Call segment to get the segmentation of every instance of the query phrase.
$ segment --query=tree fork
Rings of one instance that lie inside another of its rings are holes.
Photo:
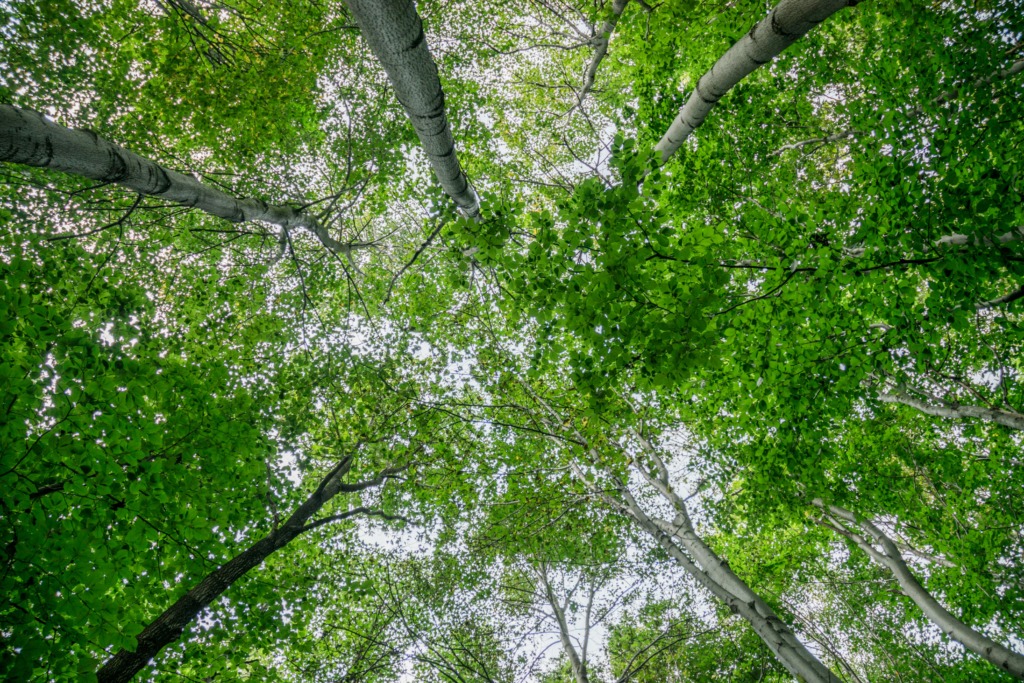
[[[358,491],[381,483],[388,477],[406,468],[407,466],[386,469],[374,479],[354,484],[346,484],[341,481],[351,467],[351,457],[346,457],[322,479],[315,491],[297,508],[281,526],[208,575],[142,630],[137,639],[137,648],[133,651],[122,649],[108,659],[97,672],[98,683],[126,683],[147,665],[163,648],[179,639],[188,625],[207,607],[244,575],[301,534],[320,525],[320,522],[307,523],[322,507],[339,493]],[[322,521],[335,521],[361,513],[394,518],[360,507]]]
[[[1005,671],[1017,678],[1024,680],[1024,656],[989,638],[956,617],[942,606],[920,582],[910,570],[895,543],[868,518],[859,516],[850,511],[835,505],[825,503],[817,497],[811,503],[825,512],[837,522],[841,520],[863,531],[863,535],[853,532],[844,533],[838,525],[831,527],[846,536],[878,563],[887,568],[893,575],[906,595],[920,608],[927,618],[948,636],[1001,670]],[[881,551],[875,548],[870,541],[881,545]]]

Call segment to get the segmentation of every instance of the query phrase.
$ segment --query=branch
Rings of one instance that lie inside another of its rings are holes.
[[[291,206],[270,204],[264,201],[250,198],[238,198],[189,176],[176,172],[113,143],[88,130],[74,130],[59,125],[36,112],[7,105],[0,105],[0,161],[23,164],[62,172],[128,188],[141,195],[160,197],[173,204],[198,209],[206,213],[235,223],[258,221],[274,224],[285,229],[302,228],[315,235],[326,248],[338,253],[346,254],[371,245],[357,242],[345,244],[331,237],[327,229],[313,217]]]
[[[978,303],[975,305],[978,310],[982,310],[995,307],[1004,304],[1009,303],[1024,298],[1024,285],[1022,287],[1010,293],[992,300]]]
[[[939,400],[943,404],[937,406],[912,396],[902,387],[898,387],[891,392],[881,392],[878,396],[879,400],[886,403],[899,403],[916,409],[921,412],[932,416],[959,419],[966,418],[975,418],[991,422],[1017,430],[1024,430],[1024,414],[1008,411],[955,403]]]
[[[305,532],[319,527],[328,524],[344,520],[359,514],[381,518],[390,521],[402,521],[412,525],[412,521],[401,515],[385,513],[382,511],[364,506],[360,506],[347,511],[317,520],[302,527],[301,531]]]

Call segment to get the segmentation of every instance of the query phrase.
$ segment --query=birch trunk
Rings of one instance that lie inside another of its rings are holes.
[[[193,178],[166,168],[102,138],[92,131],[69,129],[48,120],[39,113],[6,105],[0,105],[0,161],[17,163],[59,171],[106,183],[121,185],[143,195],[159,197],[175,204],[196,208],[208,214],[234,222],[261,221],[279,226],[284,229],[302,228],[314,234],[324,246],[336,252],[346,254],[367,244],[344,244],[334,239],[316,219],[292,207],[272,204],[249,198],[240,199],[204,184]]]
[[[594,54],[584,76],[584,82],[578,97],[580,104],[592,89],[596,78],[596,74],[601,62],[607,54],[610,38],[629,0],[613,0],[611,8],[612,12],[611,18],[605,21],[598,30],[594,40]]]
[[[435,63],[427,47],[421,19],[412,0],[347,0],[347,4],[374,56],[381,62],[400,102],[408,115],[431,165],[443,189],[469,217],[479,215],[478,199],[459,163],[450,126],[446,115],[444,95]]]
[[[718,556],[697,533],[689,516],[686,501],[677,494],[671,485],[668,468],[654,444],[638,430],[630,430],[655,466],[650,471],[636,461],[632,466],[649,485],[655,489],[676,512],[673,522],[647,517],[628,491],[624,494],[632,515],[646,528],[652,527],[659,533],[656,537],[669,553],[734,611],[747,620],[773,653],[794,676],[801,680],[828,683],[837,683],[840,679],[814,656],[762,598],[731,570],[727,562]]]
[[[910,570],[894,542],[872,522],[838,506],[826,505],[819,499],[814,499],[813,504],[833,517],[860,528],[869,538],[853,533],[844,534],[891,572],[905,593],[922,611],[935,624],[947,635],[1000,669],[1024,681],[1024,655],[1015,652],[996,642],[959,620],[942,606],[920,583]],[[880,547],[881,551],[874,547],[868,538]]]
[[[585,661],[578,652],[571,639],[564,611],[550,584],[547,574],[547,567],[542,565],[537,573],[547,601],[552,608],[558,628],[560,642],[569,661],[576,683],[589,683],[588,675]]]
[[[841,679],[812,654],[764,600],[733,572],[726,562],[714,553],[687,525],[671,524],[664,521],[650,518],[631,500],[631,516],[646,531],[656,539],[673,559],[735,613],[747,621],[769,649],[794,677],[807,683],[841,683]]]
[[[986,408],[978,406],[949,403],[937,406],[912,396],[900,390],[896,390],[891,393],[880,393],[878,397],[882,402],[891,403],[897,403],[911,407],[925,414],[938,417],[955,418],[974,418],[996,423],[1017,430],[1024,430],[1024,415],[1015,412]]]
[[[695,89],[655,149],[660,153],[662,162],[667,161],[696,128],[702,124],[711,110],[729,90],[760,66],[767,63],[821,22],[841,9],[856,4],[860,0],[784,0],[731,47],[699,81]]]
[[[612,481],[599,484],[591,478],[574,462],[570,466],[579,479],[600,499],[630,519],[651,536],[692,576],[715,596],[748,622],[770,650],[792,675],[805,683],[842,683],[840,678],[814,656],[762,598],[751,589],[698,536],[692,525],[683,500],[670,487],[668,470],[654,445],[640,433],[633,431],[643,450],[657,466],[657,474],[652,474],[634,461],[633,468],[670,503],[677,513],[676,524],[649,517],[633,496],[625,482],[606,470]],[[602,461],[602,457],[583,434],[554,410],[549,403],[521,379],[521,384],[552,419],[540,418],[551,431],[551,439],[558,431],[571,431],[574,438],[592,458],[594,463]],[[693,561],[687,551],[698,561]],[[610,493],[617,493],[621,500]]]

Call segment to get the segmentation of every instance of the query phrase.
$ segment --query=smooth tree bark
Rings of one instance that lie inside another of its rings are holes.
[[[552,609],[558,629],[560,643],[569,661],[576,683],[589,683],[585,654],[581,657],[571,638],[565,611],[566,606],[561,603],[555,593],[548,576],[548,569],[546,564],[542,562],[535,572],[545,599]],[[565,603],[569,602],[568,596]],[[589,632],[589,622],[587,626]]]
[[[655,467],[653,472],[634,460],[633,467],[645,482],[654,488],[676,513],[672,522],[649,515],[641,508],[623,482],[620,487],[624,512],[657,540],[668,553],[713,594],[750,623],[756,633],[792,675],[807,682],[838,683],[841,679],[812,654],[764,600],[733,572],[726,561],[715,553],[696,532],[684,501],[674,490],[669,481],[668,470],[658,451],[648,439],[634,431],[639,444]]]
[[[714,596],[747,621],[773,654],[794,677],[806,683],[841,683],[841,679],[819,660],[796,636],[788,625],[779,618],[770,605],[733,572],[726,561],[717,555],[696,532],[683,499],[675,493],[670,484],[667,467],[657,450],[650,441],[639,434],[635,434],[644,453],[655,465],[657,471],[652,473],[631,457],[632,466],[673,508],[676,517],[671,522],[648,514],[636,500],[626,483],[611,471],[603,470],[606,480],[600,481],[588,475],[576,461],[570,464],[573,471],[592,493],[647,533],[682,567]],[[594,464],[604,459],[583,434],[554,410],[548,402],[525,383],[520,382],[547,414],[538,418],[551,435],[570,430],[569,438],[584,448]]]
[[[761,66],[769,62],[817,25],[843,8],[857,4],[861,0],[783,0],[769,14],[738,41],[701,77],[695,89],[656,147],[662,162],[667,161],[690,135],[702,124],[711,110],[724,95],[744,78]]]
[[[869,519],[838,506],[824,503],[821,499],[813,499],[812,504],[824,512],[827,521],[825,525],[849,539],[868,554],[876,562],[889,570],[896,579],[905,594],[921,609],[925,616],[951,638],[1000,669],[1024,681],[1024,656],[996,642],[964,623],[949,612],[925,589],[910,570],[894,541]]]
[[[583,84],[578,96],[579,103],[587,96],[593,87],[598,69],[602,61],[607,54],[610,38],[629,0],[613,0],[611,7],[612,16],[601,24],[593,40],[594,54],[585,72]]]
[[[297,507],[283,524],[232,559],[209,574],[147,626],[137,637],[137,647],[132,651],[122,649],[110,657],[97,672],[98,683],[124,683],[130,680],[139,672],[165,647],[177,641],[199,614],[243,576],[301,534],[315,528],[360,514],[378,516],[387,519],[401,519],[366,507],[359,507],[325,518],[310,522],[323,506],[340,493],[351,493],[382,484],[387,479],[408,467],[404,466],[384,470],[376,478],[356,483],[346,483],[342,480],[351,468],[352,457],[346,457],[324,477],[311,495]]]
[[[290,206],[269,204],[257,199],[236,197],[136,154],[107,140],[88,130],[66,128],[33,111],[0,104],[0,160],[54,170],[128,188],[142,195],[158,197],[178,205],[196,208],[208,214],[234,222],[263,221],[280,227],[285,231],[297,228],[313,233],[325,247],[337,253],[346,254],[369,245],[365,243],[343,243],[331,237],[328,230],[312,216]]]
[[[345,0],[371,51],[382,65],[417,134],[431,166],[442,187],[467,216],[476,217],[479,213],[479,200],[458,161],[454,140],[446,114],[444,94],[436,65],[428,49],[421,19],[412,0]]]
[[[923,399],[913,396],[902,388],[898,387],[890,391],[879,393],[878,397],[881,402],[902,404],[932,416],[958,419],[973,418],[995,423],[1016,430],[1024,430],[1024,415],[1016,412],[956,403],[943,400],[937,397],[934,398],[935,403],[931,403]]]
[[[941,246],[945,245],[960,246],[964,245],[985,246],[990,246],[1003,245],[1019,241],[1024,240],[1024,226],[1019,226],[998,236],[994,239],[984,238],[962,234],[954,234],[943,237],[936,241],[936,245]]]

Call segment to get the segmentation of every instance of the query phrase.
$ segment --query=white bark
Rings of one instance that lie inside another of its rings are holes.
[[[1001,235],[997,236],[994,240],[987,238],[972,237],[964,234],[954,234],[943,237],[936,241],[937,246],[951,245],[958,246],[966,245],[985,246],[994,246],[1024,240],[1024,226],[1019,226]]]
[[[774,612],[769,605],[735,574],[724,560],[719,557],[693,532],[688,519],[682,524],[674,524],[647,516],[630,496],[627,500],[627,513],[638,525],[659,542],[669,555],[716,597],[748,622],[770,650],[792,675],[808,683],[838,683],[842,680],[817,659]]]
[[[601,62],[607,54],[610,37],[629,0],[613,0],[611,18],[605,21],[598,30],[594,40],[594,54],[584,76],[583,86],[578,96],[580,103],[585,98],[594,85],[596,74]]]
[[[821,22],[841,9],[855,4],[860,0],[783,0],[769,14],[731,47],[699,81],[695,89],[655,149],[660,153],[662,162],[666,161],[705,119],[710,111],[729,90],[760,66],[767,63]]]
[[[276,225],[286,230],[301,228],[313,233],[324,246],[338,253],[347,254],[356,249],[369,246],[365,243],[342,243],[330,236],[329,231],[313,217],[290,206],[272,205],[260,200],[248,198],[240,199],[188,176],[166,168],[102,138],[92,131],[69,129],[48,120],[40,113],[0,104],[0,161],[23,164],[55,170],[107,183],[121,185],[143,195],[159,197],[172,203],[195,208],[212,215],[234,222],[260,221]]]
[[[693,527],[683,500],[669,486],[667,468],[654,446],[640,434],[635,433],[646,453],[657,466],[657,474],[651,474],[634,462],[637,471],[671,504],[677,515],[673,523],[650,517],[637,502],[624,482],[609,473],[613,480],[610,486],[607,482],[597,483],[588,478],[577,463],[570,464],[574,473],[596,496],[630,519],[651,536],[693,577],[733,611],[748,621],[757,634],[792,675],[807,683],[840,683],[841,679],[816,658],[776,614],[771,607],[731,570],[726,562],[704,543]],[[568,423],[552,407],[525,382],[521,383],[551,418],[540,418],[553,433],[569,430]],[[577,429],[571,428],[574,440],[583,446],[597,463],[602,456]]]
[[[443,189],[469,217],[479,215],[479,203],[476,193],[462,170],[457,157],[452,132],[446,115],[444,95],[435,63],[427,47],[421,19],[412,0],[347,0],[347,4],[371,51],[383,66],[399,100],[408,115],[431,165]]]
[[[696,533],[684,502],[674,491],[668,481],[667,468],[651,443],[637,434],[645,450],[657,466],[657,474],[650,473],[638,464],[633,465],[643,478],[661,494],[677,513],[672,523],[645,515],[631,495],[625,500],[633,518],[659,541],[666,551],[715,595],[751,624],[755,631],[792,675],[809,682],[837,683],[840,679],[815,657],[763,599],[732,571],[727,562],[718,556]]]
[[[586,662],[580,655],[572,641],[570,636],[564,608],[560,603],[549,581],[546,564],[542,563],[537,573],[545,597],[552,609],[558,629],[560,642],[569,661],[576,683],[589,683]]]
[[[1024,414],[1014,412],[948,402],[944,402],[940,405],[934,405],[923,400],[912,396],[900,389],[896,389],[892,392],[885,392],[879,393],[878,399],[887,403],[898,403],[912,407],[925,414],[934,416],[959,419],[966,418],[976,418],[1002,425],[1013,429],[1024,430]]]
[[[946,634],[1000,669],[1009,673],[1020,679],[1024,679],[1024,655],[1017,653],[994,641],[962,622],[945,609],[918,581],[909,569],[895,543],[867,518],[860,518],[846,509],[832,505],[825,505],[821,499],[814,499],[813,504],[830,515],[835,523],[841,520],[862,530],[866,536],[848,531],[844,534],[870,555],[877,562],[891,571],[904,592],[924,613],[934,623]]]

